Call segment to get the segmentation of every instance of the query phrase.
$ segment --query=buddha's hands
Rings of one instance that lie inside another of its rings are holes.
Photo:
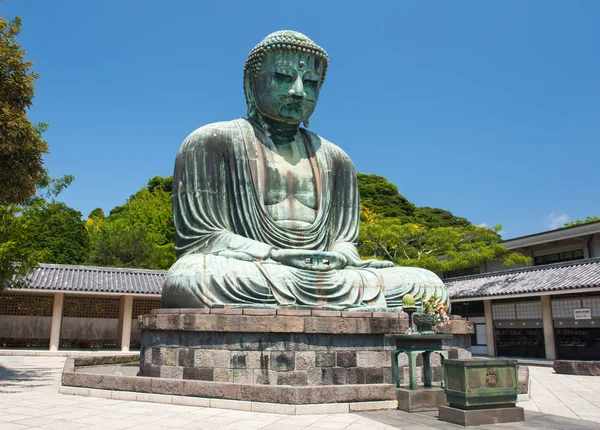
[[[346,256],[349,266],[361,268],[371,268],[378,269],[394,267],[393,262],[382,260],[373,259],[365,260],[352,256]]]
[[[343,269],[348,263],[347,258],[339,252],[316,251],[292,249],[272,249],[268,256],[273,260],[285,265],[301,269],[317,271],[326,271]]]

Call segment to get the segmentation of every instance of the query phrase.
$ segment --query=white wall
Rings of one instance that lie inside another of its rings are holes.
[[[92,318],[70,317],[63,317],[62,322],[60,339],[91,339],[114,340],[118,339],[119,329],[119,322],[118,318]]]
[[[37,338],[41,339],[50,338],[50,330],[52,317],[32,316],[0,315],[0,337],[9,338],[25,338],[32,339]]]

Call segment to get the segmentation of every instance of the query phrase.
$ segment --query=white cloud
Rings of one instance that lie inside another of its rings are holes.
[[[480,224],[477,226],[482,227],[488,227],[487,223],[486,224],[485,222]]]
[[[555,212],[551,212],[545,219],[545,223],[546,227],[552,230],[562,227],[566,223],[570,221],[570,218],[568,214],[560,214]]]

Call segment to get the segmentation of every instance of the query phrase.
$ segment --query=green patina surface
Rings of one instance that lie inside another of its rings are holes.
[[[432,387],[432,372],[430,360],[432,354],[440,354],[442,361],[442,383],[444,383],[444,370],[443,363],[448,357],[448,351],[443,349],[442,340],[454,338],[451,334],[394,334],[385,336],[385,338],[396,343],[396,349],[391,352],[392,370],[392,375],[395,386],[400,387],[399,374],[398,358],[400,354],[404,353],[408,355],[409,377],[409,385],[411,390],[417,390],[417,359],[419,355],[423,355],[423,380],[425,389]]]
[[[250,52],[244,70],[244,88],[248,109],[248,118],[206,125],[192,133],[183,143],[177,156],[173,182],[173,206],[178,260],[168,272],[162,295],[162,308],[235,306],[268,307],[303,306],[336,309],[375,309],[400,307],[404,296],[438,295],[445,304],[450,301],[442,281],[433,273],[424,269],[395,267],[389,261],[361,260],[356,248],[360,215],[360,200],[354,166],[342,149],[318,135],[300,127],[303,122],[306,127],[316,107],[329,62],[327,53],[306,36],[295,31],[279,31],[269,35]]]
[[[518,390],[518,365],[516,360],[445,360],[444,365],[444,374],[445,390],[451,406],[467,409],[471,408],[494,407],[502,405],[513,405],[517,402]]]

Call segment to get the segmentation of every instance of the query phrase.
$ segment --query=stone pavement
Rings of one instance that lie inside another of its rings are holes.
[[[410,414],[399,411],[379,411],[345,414],[315,415],[297,415],[293,416],[176,405],[114,400],[92,397],[62,395],[57,392],[65,357],[0,356],[0,430],[34,428],[57,429],[143,429],[176,428],[219,429],[336,429],[359,430],[399,429],[412,430],[439,429],[457,429],[462,427],[438,421],[436,417],[437,413]],[[600,377],[582,377],[552,374],[550,369],[532,368],[533,384],[533,398],[521,405],[527,407],[525,423],[502,424],[491,426],[481,426],[477,429],[600,429],[600,418],[597,414],[600,401]],[[558,387],[554,396],[548,388]],[[563,417],[549,413],[563,414],[570,417]]]
[[[519,403],[526,410],[597,422],[600,429],[600,377],[596,376],[570,375],[555,374],[553,368],[543,367],[530,367],[531,390],[530,401]]]

